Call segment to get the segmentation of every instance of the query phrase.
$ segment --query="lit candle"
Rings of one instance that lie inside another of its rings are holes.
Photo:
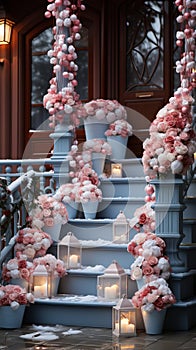
[[[34,297],[40,298],[43,297],[47,297],[47,284],[42,284],[44,285],[34,286]]]
[[[112,177],[122,177],[122,168],[121,164],[112,164]]]
[[[119,332],[119,323],[117,321],[115,324],[115,330]]]
[[[127,327],[127,332],[130,333],[134,333],[135,329],[135,325],[133,324],[128,324]]]
[[[78,256],[76,255],[71,255],[69,259],[69,266],[72,267],[77,267],[78,265]]]
[[[123,333],[127,333],[127,330],[129,322],[127,318],[123,318],[122,320],[121,318],[121,332]]]
[[[115,284],[110,287],[105,287],[105,291],[104,295],[106,299],[116,299],[118,298],[119,288],[117,284]]]

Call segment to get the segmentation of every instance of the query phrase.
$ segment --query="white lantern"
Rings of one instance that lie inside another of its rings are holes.
[[[127,337],[136,336],[136,310],[133,306],[131,300],[127,299],[125,296],[121,299],[120,299],[116,306],[113,307],[112,312],[112,328],[113,334],[117,336],[118,337],[123,336]]]
[[[110,264],[108,268],[106,268],[103,275],[97,277],[97,296],[99,300],[115,301],[121,298],[121,296],[127,292],[127,275],[121,266],[115,261],[113,261],[111,265]]]
[[[124,214],[123,211],[120,211],[120,212],[115,220],[114,219],[113,226],[113,242],[116,243],[128,243],[129,241],[129,236],[130,228],[129,223]]]
[[[52,281],[51,277],[47,270],[45,266],[40,264],[35,269],[32,275],[31,287],[31,291],[35,298],[47,298],[51,297],[51,292],[52,284],[51,286]]]
[[[74,269],[81,268],[81,255],[82,247],[79,241],[74,235],[74,234],[70,232],[58,243],[57,248],[57,254],[58,258],[65,262],[66,268],[69,269]]]

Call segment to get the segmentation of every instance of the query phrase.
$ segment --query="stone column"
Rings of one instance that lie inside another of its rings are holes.
[[[151,206],[155,210],[156,230],[156,234],[164,240],[166,244],[166,253],[170,260],[170,264],[173,272],[184,272],[186,269],[183,262],[179,256],[179,246],[184,236],[183,231],[183,213],[185,206],[183,200],[183,193],[184,183],[181,177],[175,177],[171,175],[162,179],[156,180],[152,180],[151,183],[155,186],[156,192],[156,202]]]

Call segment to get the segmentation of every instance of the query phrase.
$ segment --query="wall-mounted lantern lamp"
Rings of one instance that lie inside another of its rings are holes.
[[[12,28],[14,24],[14,22],[6,18],[6,13],[3,7],[4,6],[0,6],[0,45],[9,44],[10,44],[11,40]]]

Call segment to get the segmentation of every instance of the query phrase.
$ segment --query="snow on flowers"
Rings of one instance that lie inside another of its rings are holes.
[[[132,301],[133,305],[137,308],[140,308],[148,312],[153,312],[151,311],[156,310],[160,311],[170,306],[176,302],[175,296],[174,295],[168,285],[164,278],[157,278],[157,279],[151,282],[150,282],[144,286],[139,290],[134,293],[136,294],[132,297]]]
[[[28,259],[26,255],[21,255],[20,257],[16,257],[11,259],[6,263],[3,264],[2,271],[2,278],[5,282],[9,282],[12,279],[23,279],[27,281],[28,282],[30,281],[30,277],[33,270],[33,264],[30,260],[29,262]]]
[[[62,277],[66,275],[66,268],[65,263],[61,260],[55,257],[54,255],[50,254],[46,254],[46,255],[42,257],[36,258],[33,261],[33,269],[34,269],[39,265],[44,265],[46,268],[48,272],[52,274],[54,278],[58,277]]]
[[[32,259],[35,257],[42,256],[46,254],[46,252],[53,242],[49,234],[48,234],[44,232],[39,229],[26,227],[18,231],[18,232],[15,239],[15,244],[14,249],[16,253],[16,256],[19,257],[22,255],[26,255],[28,259]]]
[[[187,170],[194,160],[193,155],[196,150],[196,136],[194,131],[192,128],[191,103],[193,102],[193,98],[189,95],[188,91],[184,93],[185,89],[179,88],[173,99],[170,99],[170,102],[158,112],[156,118],[151,124],[149,131],[151,136],[145,140],[143,144],[144,151],[143,153],[142,160],[145,174],[154,179],[157,175],[170,173],[177,174],[184,174]],[[186,112],[182,110],[184,105],[186,105]]]
[[[92,120],[97,120],[97,122],[104,122],[109,124],[119,119],[126,119],[127,117],[127,113],[124,107],[116,100],[112,100],[96,99],[98,100],[93,100],[84,104],[84,113],[82,117],[85,119],[88,119],[89,123]]]
[[[127,137],[132,135],[132,127],[126,120],[120,119],[121,120],[117,120],[110,124],[108,129],[105,132],[105,136],[115,136],[119,135],[123,137]]]
[[[138,280],[143,278],[144,282],[146,283],[155,279],[161,277],[167,280],[170,276],[171,270],[169,259],[165,254],[166,245],[163,239],[159,237],[157,237],[155,233],[147,232],[138,232],[129,243],[127,247],[128,252],[133,255],[135,259],[130,268],[131,278],[133,280]]]
[[[24,305],[30,303],[34,303],[34,297],[31,293],[27,293],[25,289],[17,285],[9,285],[10,284],[3,286],[4,285],[0,285],[0,306],[9,306],[14,310],[18,309],[19,305]]]
[[[29,214],[32,220],[32,226],[35,227],[40,228],[40,229],[46,225],[47,226],[52,226],[59,223],[63,224],[67,223],[68,218],[68,214],[65,205],[61,202],[54,198],[54,196],[46,195],[48,194],[44,194],[39,196],[38,197],[35,201],[35,208],[31,210]]]
[[[112,149],[108,142],[102,139],[90,139],[92,140],[85,141],[83,145],[83,152],[87,152],[87,151],[91,153],[93,152],[100,153],[107,155],[111,155],[112,153]]]

